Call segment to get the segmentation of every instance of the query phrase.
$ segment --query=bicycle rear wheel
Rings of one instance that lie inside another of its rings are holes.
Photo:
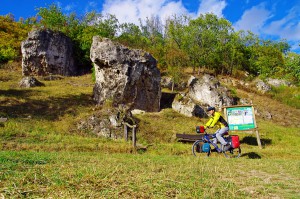
[[[202,146],[204,143],[204,141],[202,140],[198,140],[194,142],[192,146],[192,153],[194,156],[203,157],[207,156],[208,157],[210,155],[211,151],[210,149],[208,152],[203,152],[202,150]]]
[[[236,148],[232,148],[223,152],[226,158],[239,158],[241,155],[241,151],[240,147]]]

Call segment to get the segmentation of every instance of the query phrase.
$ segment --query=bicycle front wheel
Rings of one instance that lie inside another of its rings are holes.
[[[226,158],[239,158],[241,155],[241,151],[240,147],[236,148],[232,148],[223,152]]]
[[[210,148],[208,152],[204,152],[202,151],[202,147],[204,143],[204,141],[202,140],[198,140],[194,142],[192,146],[192,154],[195,156],[203,157],[207,156],[207,158],[210,154],[211,152]]]

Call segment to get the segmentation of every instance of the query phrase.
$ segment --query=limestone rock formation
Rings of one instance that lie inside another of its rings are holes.
[[[218,107],[234,105],[234,99],[229,95],[228,90],[226,87],[220,85],[220,82],[214,77],[210,75],[205,74],[202,78],[191,78],[189,85],[189,97],[195,101],[203,105],[206,105]]]
[[[259,79],[257,80],[254,81],[254,82],[256,85],[257,90],[262,93],[266,93],[270,91],[271,91],[271,86],[263,81]]]
[[[173,103],[172,104],[172,109],[179,113],[180,113],[188,117],[197,116],[195,117],[200,117],[202,118],[207,116],[204,109],[197,104],[193,102],[190,98],[183,93],[179,93],[174,99]]]
[[[46,86],[41,82],[36,79],[37,78],[31,77],[24,77],[19,83],[19,87],[24,88],[37,87],[42,86]]]
[[[38,76],[55,75],[72,76],[77,75],[78,67],[76,63],[73,49],[73,45],[71,39],[62,33],[58,32],[54,32],[50,30],[37,30],[29,33],[27,40],[23,41],[21,45],[22,57],[22,72],[24,76]]]
[[[151,112],[155,112],[160,110],[161,87],[160,86],[161,77],[160,72],[157,67],[157,62],[150,54],[141,50],[130,49],[126,47],[113,42],[107,38],[102,39],[98,36],[94,36],[92,45],[90,57],[95,67],[96,82],[94,88],[94,98],[98,104],[102,104],[107,100],[112,100],[113,104],[126,104],[131,106],[131,109],[138,109]]]

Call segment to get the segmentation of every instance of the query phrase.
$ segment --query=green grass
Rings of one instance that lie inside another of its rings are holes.
[[[270,198],[274,197],[283,198],[295,198],[299,197],[299,161],[242,158],[238,159],[225,159],[221,157],[198,159],[191,156],[138,154],[110,154],[90,152],[14,152],[4,151],[0,153],[1,169],[0,177],[1,181],[1,193],[8,197],[28,197],[79,198],[83,197],[102,198],[214,198]]]
[[[252,134],[238,133],[241,141],[242,155],[239,159],[227,159],[221,154],[214,154],[208,158],[194,158],[191,153],[191,143],[182,143],[176,141],[176,133],[195,134],[195,126],[203,124],[206,120],[193,117],[187,118],[169,109],[165,109],[158,113],[148,113],[136,116],[139,121],[137,136],[138,149],[134,149],[131,142],[101,138],[87,132],[79,132],[76,127],[76,123],[92,113],[96,109],[92,97],[92,79],[90,75],[79,77],[70,77],[50,82],[44,81],[45,87],[22,89],[18,88],[18,82],[21,78],[20,71],[11,71],[4,69],[0,69],[0,116],[8,117],[8,121],[0,126],[0,197],[7,198],[299,198],[300,168],[300,130],[294,125],[282,125],[275,120],[267,121],[261,117],[257,119],[263,150],[257,146],[256,137]],[[283,106],[276,104],[278,111],[285,110]],[[300,122],[296,115],[291,121]]]
[[[300,91],[299,87],[292,87],[282,86],[280,87],[273,87],[272,90],[272,94],[274,98],[292,107],[294,107],[298,109],[300,109],[300,102],[299,104],[300,98]]]

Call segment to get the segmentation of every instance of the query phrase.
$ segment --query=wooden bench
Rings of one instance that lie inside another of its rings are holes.
[[[193,142],[195,141],[203,138],[204,134],[176,134],[176,138],[178,138],[178,141],[187,142]]]

